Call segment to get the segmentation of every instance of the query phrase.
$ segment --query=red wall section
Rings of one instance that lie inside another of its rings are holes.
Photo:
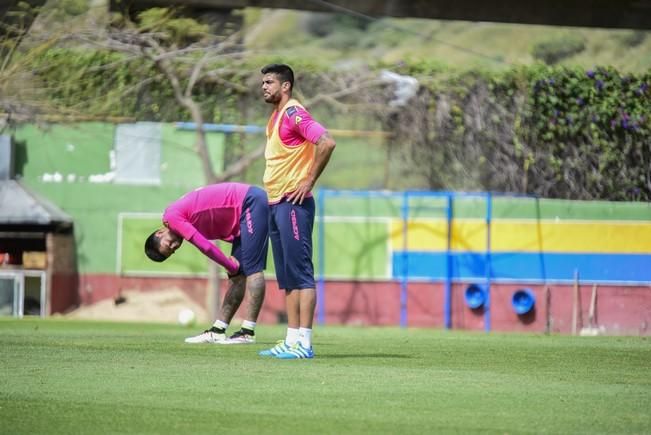
[[[49,314],[56,313],[64,313],[73,307],[78,306],[80,302],[79,298],[79,294],[76,289],[78,288],[78,274],[60,273],[52,273],[50,289],[58,289],[55,291],[51,291],[49,305]]]
[[[200,305],[204,305],[206,298],[207,280],[203,278],[163,278],[159,277],[151,278],[141,278],[121,277],[117,275],[107,274],[88,274],[80,276],[80,282],[79,286],[81,305],[87,305],[92,304],[105,299],[114,299],[126,290],[153,291],[177,288],[182,290],[187,293],[192,300]]]
[[[400,301],[400,284],[395,282],[369,282],[327,281],[325,287],[325,298],[317,304],[325,303],[325,324],[362,325],[399,325],[401,312]],[[491,331],[545,333],[548,313],[544,285],[491,284]],[[598,325],[605,328],[605,334],[651,335],[651,286],[620,287],[614,286],[598,286],[595,316]],[[91,304],[107,298],[115,298],[124,290],[152,291],[173,288],[183,289],[196,303],[203,305],[206,299],[207,280],[202,278],[132,278],[113,275],[81,275],[79,300],[84,304]],[[413,327],[444,328],[444,289],[442,283],[410,283],[408,287],[407,310],[407,325]],[[550,285],[550,298],[549,311],[551,332],[566,334],[572,333],[574,294],[573,285]],[[483,308],[472,310],[465,305],[464,294],[467,284],[454,284],[452,288],[451,315],[453,329],[485,331],[485,314]],[[268,280],[265,303],[258,321],[262,323],[280,323],[285,319],[284,292],[279,291],[275,280]],[[532,312],[519,316],[512,310],[511,299],[514,291],[525,287],[534,291],[536,304]],[[583,326],[587,328],[592,285],[580,285],[580,316]],[[227,280],[222,280],[222,295],[226,292]],[[577,333],[582,328],[577,323]]]
[[[324,297],[325,301],[318,301],[317,304],[325,302],[325,323],[330,324],[377,325],[398,325],[400,320],[399,313],[400,299],[399,286],[390,282],[344,282],[328,281],[325,286]]]

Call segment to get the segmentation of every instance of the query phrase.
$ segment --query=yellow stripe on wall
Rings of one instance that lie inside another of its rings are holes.
[[[421,251],[441,251],[446,249],[447,243],[447,221],[439,219],[415,219],[408,222],[407,246],[408,250]],[[482,221],[468,220],[456,220],[453,224],[453,236],[451,242],[452,250],[467,251],[484,250],[486,237],[485,226]],[[392,220],[391,225],[391,245],[393,250],[400,250],[404,249],[403,240],[403,220]]]
[[[544,252],[629,253],[651,253],[651,223],[635,222],[613,222],[595,221],[569,222],[541,221],[539,225],[536,221],[516,220],[500,220],[491,222],[491,245],[493,252]],[[415,219],[409,221],[407,242],[409,250],[420,251],[441,251],[446,249],[447,222],[441,219]],[[452,251],[484,251],[486,246],[486,226],[484,220],[454,220],[452,232]],[[403,250],[403,226],[401,220],[394,220],[391,224],[391,245],[394,250]]]

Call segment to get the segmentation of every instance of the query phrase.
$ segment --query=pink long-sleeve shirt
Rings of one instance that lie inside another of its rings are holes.
[[[245,197],[250,186],[242,183],[221,183],[201,187],[186,194],[168,206],[163,215],[163,223],[170,229],[198,248],[202,253],[228,270],[229,273],[236,273],[237,265],[226,256],[211,240],[220,240],[231,242],[236,237],[240,235],[240,218]]]

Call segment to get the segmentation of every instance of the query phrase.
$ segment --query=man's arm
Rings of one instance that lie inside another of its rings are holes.
[[[233,258],[226,257],[226,255],[214,244],[207,239],[197,231],[192,236],[188,241],[197,247],[201,252],[212,260],[224,267],[230,275],[236,274],[239,270],[239,263]]]
[[[301,182],[296,190],[287,197],[289,202],[301,204],[308,193],[310,193],[319,177],[327,165],[332,154],[336,146],[336,142],[326,130],[315,144],[316,146],[315,158],[306,179]]]

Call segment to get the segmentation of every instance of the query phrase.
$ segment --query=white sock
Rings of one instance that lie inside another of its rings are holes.
[[[256,322],[248,321],[249,320],[244,320],[242,323],[241,327],[250,330],[255,330]]]
[[[299,329],[297,328],[287,328],[287,333],[286,337],[285,342],[288,346],[292,346],[298,342],[299,336]]]
[[[224,322],[220,320],[216,320],[213,324],[214,327],[219,328],[226,330],[228,328],[229,324]]]
[[[301,327],[300,329],[299,327],[299,341],[302,346],[307,349],[311,348],[312,344],[312,329],[310,328],[305,328]]]

